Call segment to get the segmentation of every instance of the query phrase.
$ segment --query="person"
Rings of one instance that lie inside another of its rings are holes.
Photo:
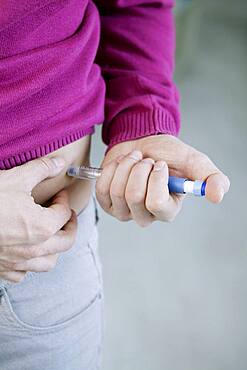
[[[185,195],[169,194],[167,185],[168,174],[196,179],[207,179],[206,198],[213,203],[220,203],[229,188],[229,178],[204,154],[178,139],[180,126],[179,93],[173,81],[175,41],[175,27],[173,14],[174,0],[42,0],[6,1],[0,4],[0,204],[0,367],[4,370],[91,370],[100,368],[102,361],[102,345],[104,334],[104,315],[102,269],[97,246],[97,200],[104,210],[121,221],[132,220],[143,228],[157,221],[172,222],[181,209]],[[102,138],[107,147],[101,163],[103,171],[94,188],[91,182],[73,179],[65,174],[69,165],[89,165],[91,141],[95,124],[102,124]]]

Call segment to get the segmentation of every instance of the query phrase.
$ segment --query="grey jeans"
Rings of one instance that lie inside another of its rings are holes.
[[[103,316],[103,296],[101,263],[99,259],[97,247],[97,225],[98,215],[94,195],[92,195],[87,206],[78,216],[78,228],[75,242],[71,249],[59,255],[56,267],[52,271],[39,273],[28,272],[23,281],[19,283],[11,283],[0,279],[0,370],[95,370],[100,368],[102,356],[102,343],[104,323]]]

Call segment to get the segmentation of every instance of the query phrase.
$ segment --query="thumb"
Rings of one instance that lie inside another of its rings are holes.
[[[15,167],[7,172],[12,171],[15,173],[15,179],[18,179],[19,189],[20,187],[24,190],[29,192],[39,183],[47,178],[53,177],[59,174],[66,165],[66,161],[61,157],[51,157],[53,158],[46,157],[42,157],[28,162],[23,165]]]
[[[201,152],[195,149],[190,147],[187,157],[186,163],[184,167],[184,176],[192,180],[202,180],[206,181],[206,185],[205,194],[207,199],[213,203],[217,203],[221,202],[224,196],[228,191],[230,186],[230,182],[228,177],[221,171],[217,167],[211,160],[210,158]]]

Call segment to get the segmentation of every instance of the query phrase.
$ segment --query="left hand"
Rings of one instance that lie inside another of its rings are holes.
[[[143,227],[147,226],[156,220],[169,222],[173,221],[181,209],[185,195],[179,194],[169,193],[167,184],[169,175],[188,178],[192,180],[207,180],[206,193],[206,198],[213,203],[217,203],[221,202],[225,193],[229,190],[230,182],[227,176],[225,176],[207,156],[173,136],[163,134],[159,135],[154,135],[120,143],[113,146],[107,153],[101,165],[103,169],[102,173],[96,184],[96,194],[98,202],[105,211],[123,222],[133,219],[138,224]]]

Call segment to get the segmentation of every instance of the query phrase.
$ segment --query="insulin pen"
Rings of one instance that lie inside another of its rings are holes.
[[[169,176],[168,186],[169,192],[174,193],[187,194],[192,194],[196,196],[201,196],[199,197],[205,196],[206,181],[201,181],[199,180],[193,181],[186,178],[182,178],[171,176]],[[81,166],[70,166],[67,171],[67,175],[80,179],[87,179],[91,180],[96,179],[101,175],[102,169],[93,167]]]

